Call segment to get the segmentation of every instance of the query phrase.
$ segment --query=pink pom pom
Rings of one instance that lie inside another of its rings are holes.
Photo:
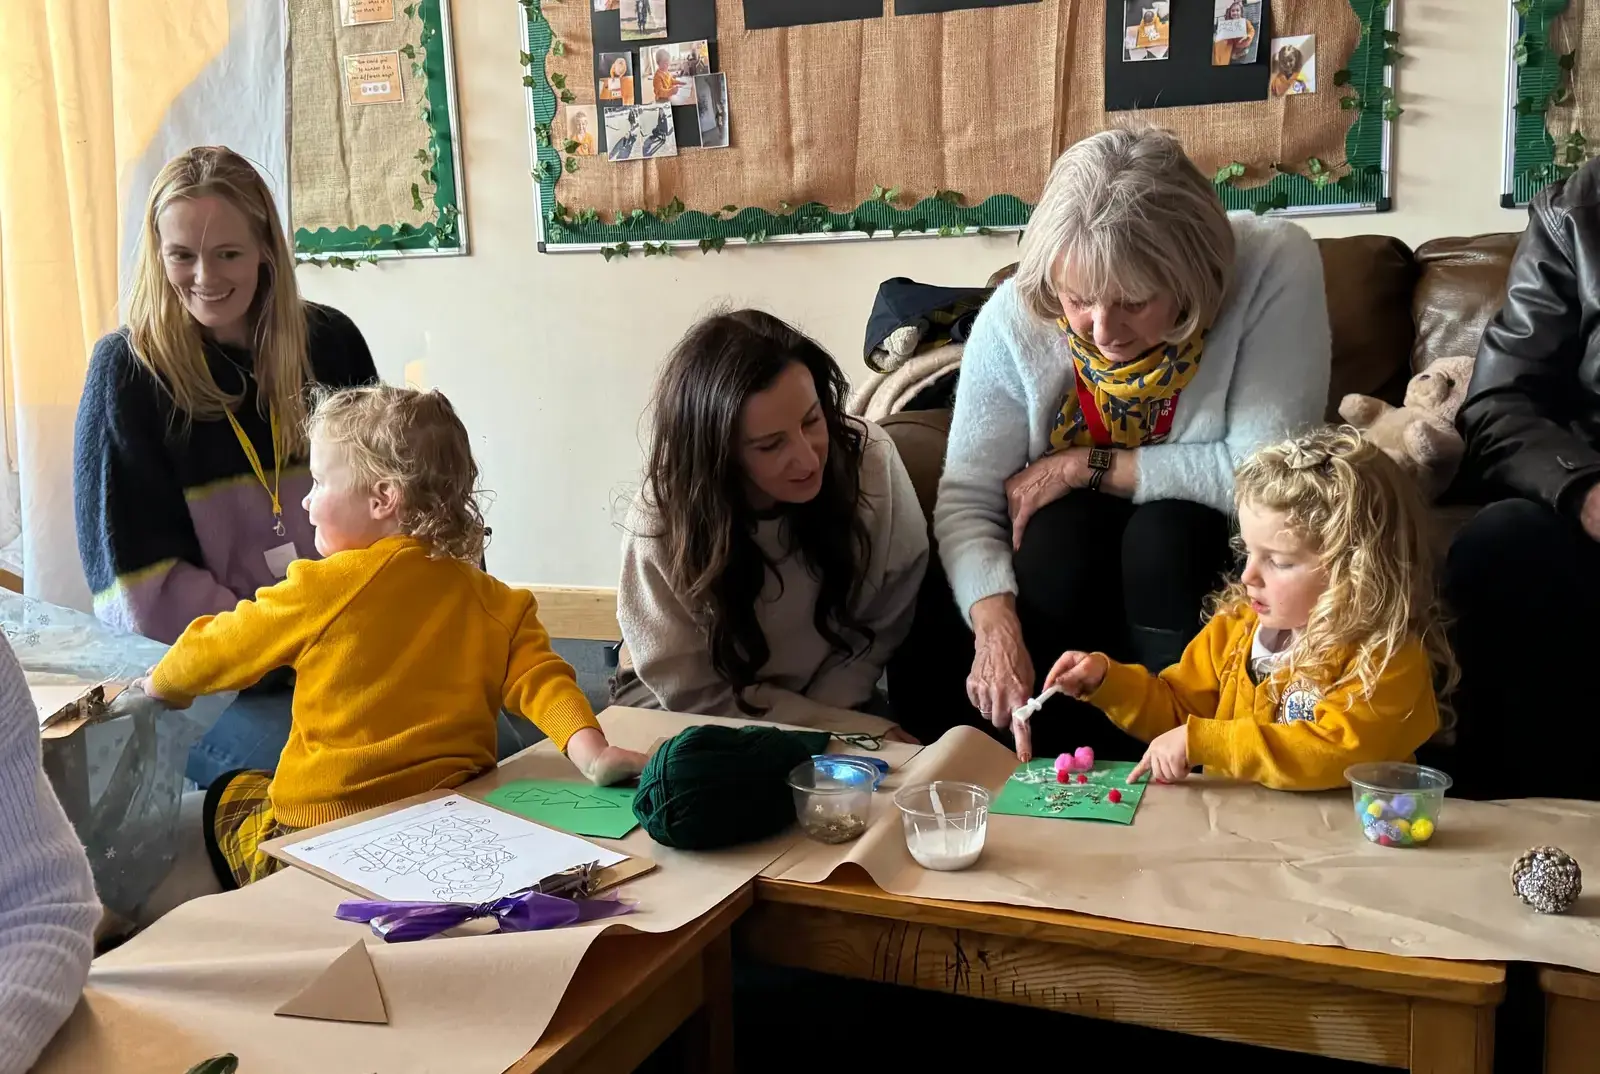
[[[1094,766],[1095,756],[1093,749],[1087,746],[1077,748],[1074,755],[1078,768],[1085,771],[1091,770]]]
[[[1073,758],[1071,754],[1063,753],[1057,756],[1054,763],[1054,767],[1056,772],[1071,770]]]

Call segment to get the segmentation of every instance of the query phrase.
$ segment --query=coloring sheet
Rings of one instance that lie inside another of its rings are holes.
[[[530,886],[555,873],[593,861],[607,867],[627,858],[568,834],[543,827],[466,797],[454,795],[422,803],[283,848],[284,854],[387,901],[485,902]]]

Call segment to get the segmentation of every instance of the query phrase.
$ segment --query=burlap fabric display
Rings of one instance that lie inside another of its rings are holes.
[[[330,0],[287,0],[290,47],[290,96],[291,224],[293,230],[335,229],[405,224],[420,226],[433,218],[433,206],[424,192],[422,212],[415,209],[410,187],[420,179],[423,168],[415,154],[429,145],[430,131],[418,114],[424,90],[411,73],[411,60],[401,54],[398,67],[405,100],[398,103],[351,105],[347,98],[343,61],[349,55],[395,51],[417,39],[419,23],[400,14],[391,22],[349,27],[339,26],[339,4]]]
[[[1106,0],[1060,0],[914,17],[895,17],[887,0],[884,19],[746,32],[742,0],[718,0],[718,69],[728,75],[731,149],[686,150],[677,157],[614,165],[599,159],[560,179],[556,194],[565,205],[611,211],[666,204],[676,195],[691,209],[710,210],[729,204],[778,211],[778,203],[820,202],[835,210],[848,210],[868,199],[875,184],[900,186],[907,206],[942,189],[960,191],[973,206],[996,193],[1036,202],[1055,156],[1079,138],[1136,116],[1103,111]],[[1245,185],[1271,180],[1270,162],[1301,164],[1314,155],[1330,165],[1344,161],[1344,138],[1357,113],[1341,110],[1333,75],[1356,49],[1361,28],[1347,0],[1273,0],[1273,34],[1316,33],[1318,45],[1317,93],[1276,100],[1152,110],[1141,118],[1177,131],[1199,166],[1209,173],[1235,159],[1253,166]],[[565,55],[547,57],[547,72],[563,74],[582,105],[595,103],[588,4],[549,2],[542,7],[556,37],[567,43]],[[557,145],[563,137],[564,113],[557,113]]]

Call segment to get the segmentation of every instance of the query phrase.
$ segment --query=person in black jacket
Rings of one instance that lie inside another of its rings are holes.
[[[1537,195],[1509,274],[1506,302],[1484,331],[1472,380],[1457,420],[1468,445],[1462,476],[1500,498],[1463,527],[1450,549],[1445,574],[1445,596],[1457,620],[1455,643],[1463,674],[1458,745],[1452,764],[1460,792],[1473,797],[1600,797],[1600,776],[1588,760],[1600,737],[1586,671],[1600,655],[1600,165],[1597,160]]]

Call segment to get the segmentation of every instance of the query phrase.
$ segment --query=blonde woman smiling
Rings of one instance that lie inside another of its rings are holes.
[[[198,616],[221,612],[283,578],[292,559],[315,556],[312,528],[301,503],[311,486],[305,455],[306,388],[315,383],[344,388],[376,380],[374,364],[362,335],[344,314],[300,299],[292,258],[272,195],[249,162],[224,147],[197,147],[171,160],[157,176],[148,199],[126,326],[100,340],[93,353],[76,421],[74,490],[79,549],[98,617],[117,627],[170,643]],[[288,730],[285,710],[279,727],[260,744],[269,768]]]
[[[946,578],[923,593],[913,634],[890,668],[891,699],[908,731],[929,742],[963,710],[1002,730],[1063,650],[1101,651],[1157,671],[1176,661],[1200,626],[1202,604],[1229,564],[1234,465],[1260,446],[1320,420],[1327,400],[1331,346],[1320,257],[1312,239],[1290,222],[1226,215],[1212,187],[1169,132],[1147,129],[1103,131],[1070,147],[1056,163],[1030,223],[1020,269],[984,307],[965,350],[945,465],[934,513],[934,532]],[[1110,756],[1139,757],[1141,745],[1096,716],[1090,720],[1049,720],[1067,746],[1088,743]]]

